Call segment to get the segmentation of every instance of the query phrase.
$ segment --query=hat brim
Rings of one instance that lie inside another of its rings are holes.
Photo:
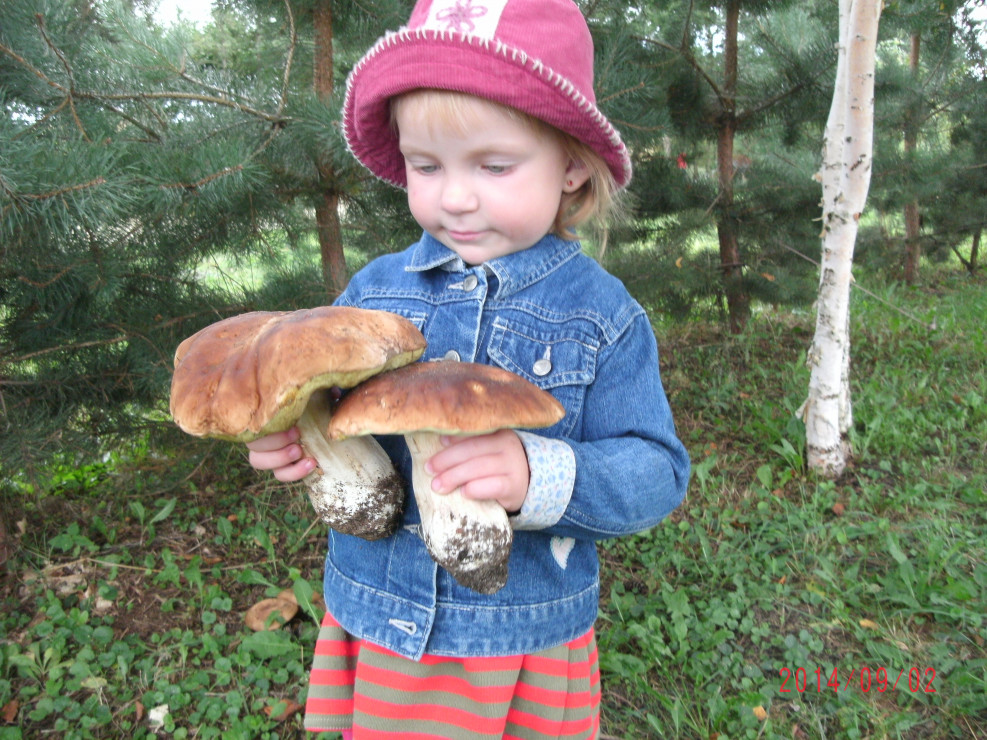
[[[403,188],[407,185],[404,163],[390,119],[390,98],[421,88],[442,89],[470,94],[508,106],[533,116],[567,133],[595,150],[607,164],[618,186],[624,186],[630,179],[631,167],[628,152],[618,133],[598,108],[570,82],[537,60],[505,45],[464,34],[451,34],[428,30],[405,31],[382,38],[354,68],[348,79],[343,111],[343,127],[348,147],[357,159],[381,179]]]

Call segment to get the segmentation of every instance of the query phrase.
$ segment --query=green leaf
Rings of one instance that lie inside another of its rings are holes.
[[[898,544],[891,534],[887,534],[886,540],[888,548],[888,552],[895,561],[900,564],[905,564],[908,560],[908,558],[900,548]]]
[[[287,633],[280,631],[263,631],[248,635],[242,642],[242,647],[255,656],[263,660],[287,655],[298,651],[298,646],[292,642],[290,637]]]
[[[164,520],[173,512],[177,503],[177,498],[170,498],[165,504],[151,520],[149,524],[154,524]]]

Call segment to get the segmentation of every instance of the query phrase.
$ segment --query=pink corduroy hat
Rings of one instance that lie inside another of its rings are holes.
[[[401,188],[407,186],[404,162],[390,120],[389,99],[414,89],[431,88],[463,92],[517,109],[564,131],[595,150],[608,165],[619,187],[626,185],[632,175],[629,154],[617,131],[596,106],[593,85],[593,42],[584,17],[572,0],[418,0],[406,27],[381,37],[349,74],[343,110],[343,128],[347,143],[355,157],[378,177]]]

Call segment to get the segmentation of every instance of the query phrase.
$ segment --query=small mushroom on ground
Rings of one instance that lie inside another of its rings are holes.
[[[319,464],[305,479],[314,509],[334,530],[371,539],[389,536],[396,529],[403,509],[404,483],[381,447],[371,438],[331,443],[326,436],[330,412],[330,387],[350,388],[373,375],[417,360],[425,350],[425,339],[410,321],[389,312],[329,306],[293,312],[252,312],[222,320],[185,339],[177,348],[171,390],[171,413],[178,426],[191,435],[245,442],[298,425],[301,445]]]
[[[264,599],[251,606],[244,615],[245,623],[248,628],[255,632],[276,630],[294,618],[299,609],[297,601],[278,597]]]
[[[466,499],[459,490],[443,495],[432,492],[432,477],[425,470],[425,462],[441,448],[440,435],[472,435],[489,433],[506,428],[535,428],[551,426],[564,416],[564,409],[554,397],[519,376],[494,366],[460,362],[428,362],[412,364],[374,377],[353,389],[341,402],[330,423],[329,435],[332,440],[370,434],[404,434],[412,457],[414,494],[421,514],[422,535],[431,556],[461,584],[481,593],[494,593],[506,584],[508,558],[512,542],[512,530],[506,511],[496,501]]]

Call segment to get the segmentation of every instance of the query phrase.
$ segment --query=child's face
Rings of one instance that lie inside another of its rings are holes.
[[[552,229],[564,193],[577,189],[585,180],[583,167],[572,167],[558,139],[513,119],[498,107],[477,99],[468,105],[478,108],[468,128],[431,121],[412,104],[400,107],[396,116],[401,150],[406,162],[409,207],[418,224],[471,265],[529,248]]]

